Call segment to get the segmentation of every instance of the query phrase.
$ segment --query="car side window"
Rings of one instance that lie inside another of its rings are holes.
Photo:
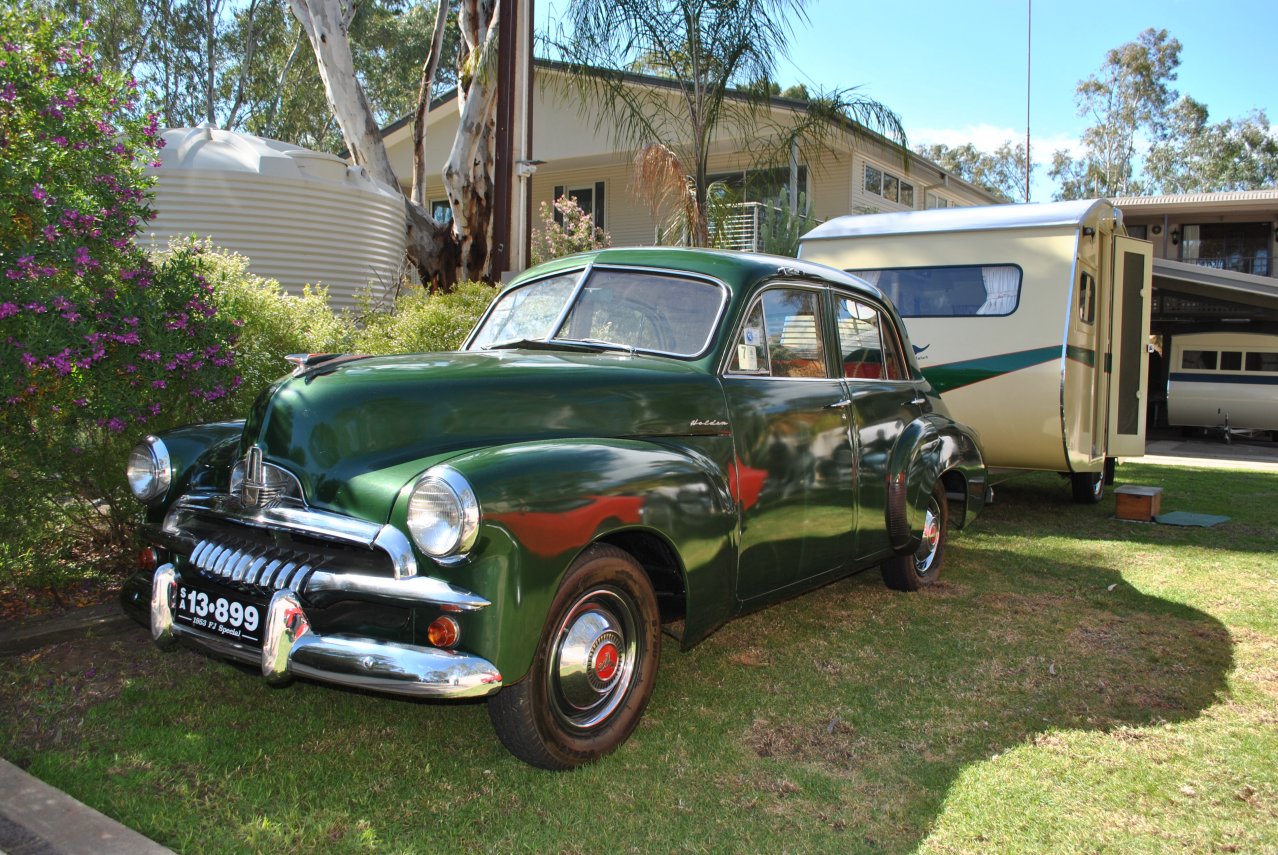
[[[767,291],[752,306],[739,336],[729,369],[730,373],[780,377],[827,377],[826,352],[820,312],[820,292],[794,288],[775,288]]]
[[[836,296],[836,312],[840,359],[843,376],[850,379],[901,380],[907,378],[891,322],[877,309],[866,303],[846,297]]]

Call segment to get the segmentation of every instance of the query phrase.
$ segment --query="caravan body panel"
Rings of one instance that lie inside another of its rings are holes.
[[[1087,201],[1038,205],[957,209],[837,218],[807,234],[801,243],[800,256],[862,275],[892,298],[905,320],[920,366],[956,416],[978,430],[991,468],[1083,472],[1100,472],[1106,456],[1116,456],[1111,434],[1119,400],[1113,346],[1120,341],[1129,360],[1135,345],[1137,371],[1124,374],[1122,412],[1130,417],[1132,396],[1143,401],[1143,349],[1148,326],[1150,265],[1146,262],[1142,278],[1126,267],[1135,286],[1127,298],[1114,299],[1116,241],[1147,245],[1124,237],[1117,211],[1105,201]],[[1135,431],[1143,448],[1144,414],[1141,405]],[[1137,323],[1121,326],[1124,310]],[[1143,454],[1127,443],[1122,455]],[[1125,334],[1114,336],[1115,322]]]

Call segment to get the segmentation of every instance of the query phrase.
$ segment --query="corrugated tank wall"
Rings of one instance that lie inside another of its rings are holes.
[[[307,150],[288,143],[205,127],[167,129],[153,191],[155,216],[140,239],[156,247],[166,247],[171,237],[198,236],[247,257],[252,273],[277,280],[289,293],[300,293],[306,284],[325,284],[334,309],[355,305],[355,296],[370,286],[378,293],[394,287],[402,265],[405,243],[405,217],[403,196],[371,179],[361,167],[351,166],[333,155]]]

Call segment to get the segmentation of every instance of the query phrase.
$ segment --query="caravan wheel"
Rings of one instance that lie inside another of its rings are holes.
[[[1105,476],[1104,471],[1095,473],[1075,473],[1070,476],[1073,498],[1075,503],[1084,504],[1096,504],[1100,502],[1104,494]]]

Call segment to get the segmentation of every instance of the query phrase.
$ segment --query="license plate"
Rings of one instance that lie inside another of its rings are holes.
[[[182,583],[179,587],[175,621],[210,635],[256,647],[262,646],[262,631],[265,620],[265,610],[262,606],[236,598],[212,593]]]

